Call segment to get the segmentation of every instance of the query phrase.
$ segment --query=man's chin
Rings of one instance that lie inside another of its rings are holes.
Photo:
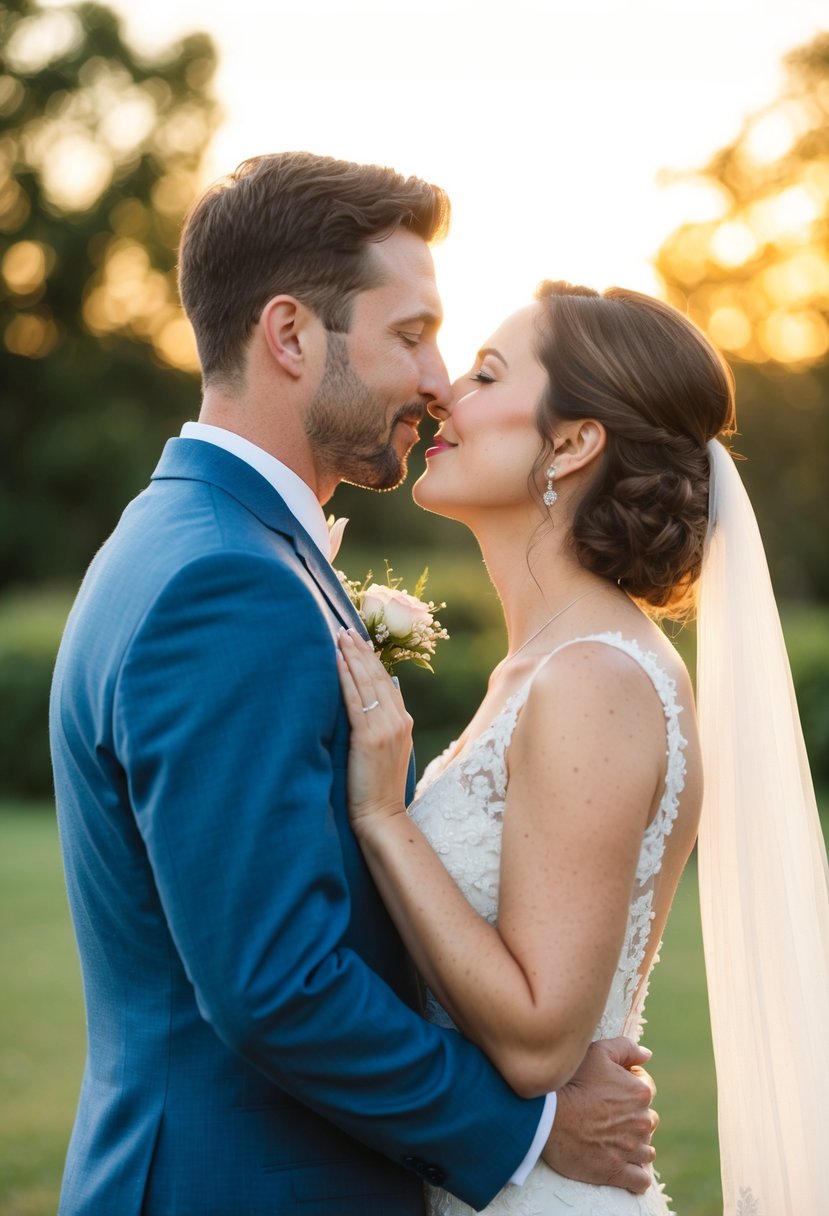
[[[351,469],[343,473],[342,481],[357,487],[380,492],[393,490],[397,488],[405,481],[407,474],[407,458],[395,456],[394,461],[389,460],[386,452],[387,458],[383,464],[367,464],[360,467]]]

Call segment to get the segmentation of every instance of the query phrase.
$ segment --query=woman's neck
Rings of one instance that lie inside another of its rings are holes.
[[[484,520],[473,528],[489,575],[501,602],[507,628],[510,656],[527,643],[556,614],[588,592],[611,589],[606,579],[583,568],[564,544],[569,531],[563,520],[552,527],[544,522],[539,529],[537,515],[527,527],[516,526],[516,520]]]

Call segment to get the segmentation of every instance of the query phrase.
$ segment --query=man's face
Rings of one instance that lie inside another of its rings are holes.
[[[353,302],[351,328],[347,334],[328,333],[326,364],[322,380],[308,408],[305,426],[319,475],[375,489],[390,489],[405,479],[407,455],[418,439],[418,426],[429,403],[449,401],[450,383],[437,346],[437,333],[442,317],[431,254],[425,241],[401,228],[384,241],[367,245],[381,284],[358,294]]]

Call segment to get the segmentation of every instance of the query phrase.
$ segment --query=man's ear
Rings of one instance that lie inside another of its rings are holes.
[[[605,451],[607,439],[606,429],[603,424],[593,419],[585,419],[566,424],[560,429],[554,444],[553,464],[555,464],[557,478],[589,466]]]
[[[318,318],[308,307],[292,296],[280,295],[270,299],[263,309],[259,323],[270,354],[283,371],[293,378],[301,376],[306,368],[311,335],[320,325]]]

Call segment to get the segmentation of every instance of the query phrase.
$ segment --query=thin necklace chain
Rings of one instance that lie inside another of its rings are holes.
[[[534,640],[554,621],[581,600],[601,589],[595,586],[594,588],[582,593],[559,610],[544,622],[540,628],[536,631],[517,648],[509,658],[513,659]]]

